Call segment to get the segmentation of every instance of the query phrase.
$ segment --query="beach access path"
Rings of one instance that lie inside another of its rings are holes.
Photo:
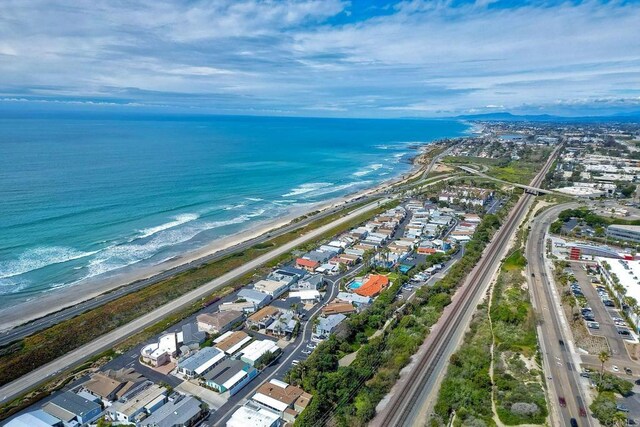
[[[217,289],[236,279],[269,261],[303,244],[320,236],[326,232],[359,216],[374,210],[379,206],[394,199],[396,196],[372,202],[357,209],[347,215],[309,232],[211,281],[163,306],[158,308],[123,326],[110,332],[27,374],[0,388],[0,404],[6,403],[12,399],[25,393],[54,377],[61,372],[70,368],[101,352],[111,348],[124,339],[158,322],[167,316],[205,297]]]

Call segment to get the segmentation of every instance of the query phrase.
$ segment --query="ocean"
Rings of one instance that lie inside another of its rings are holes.
[[[279,217],[295,209],[361,190],[408,171],[415,146],[441,138],[460,136],[468,131],[468,125],[457,121],[336,119],[213,116],[209,117],[107,118],[0,118],[0,309],[70,286],[77,286],[79,292],[88,284],[140,266],[149,266],[202,247],[224,236],[230,236],[261,222]]]

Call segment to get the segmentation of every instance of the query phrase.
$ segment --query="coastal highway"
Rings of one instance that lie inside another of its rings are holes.
[[[303,244],[320,236],[324,233],[365,213],[372,211],[380,205],[392,199],[388,198],[369,203],[338,219],[309,232],[240,266],[165,305],[158,308],[125,325],[106,334],[89,343],[78,348],[59,358],[0,388],[0,405],[30,390],[54,377],[63,371],[78,364],[90,357],[112,347],[125,338],[132,335],[161,320],[170,314],[179,310],[205,297],[215,290],[238,278],[265,263]]]
[[[580,359],[573,349],[569,327],[564,317],[559,301],[560,296],[549,278],[551,274],[545,262],[546,233],[550,224],[554,221],[562,210],[579,207],[574,203],[555,206],[543,212],[532,221],[525,254],[528,262],[527,273],[534,308],[542,320],[537,327],[545,374],[547,381],[552,425],[570,425],[570,419],[575,418],[583,426],[593,426],[593,419],[588,416],[588,402],[583,389],[580,385]],[[558,400],[562,397],[566,402],[566,406],[561,406]]]
[[[502,227],[497,232],[478,263],[467,277],[463,284],[454,296],[450,305],[446,307],[440,319],[426,339],[412,362],[413,368],[409,376],[405,373],[392,389],[386,402],[380,405],[380,411],[370,424],[372,426],[400,426],[423,425],[429,414],[449,359],[461,341],[477,305],[498,268],[501,260],[509,246],[510,241],[533,201],[533,196],[525,193],[521,196]],[[531,182],[532,187],[539,186],[558,152],[558,147],[549,158],[542,169]]]

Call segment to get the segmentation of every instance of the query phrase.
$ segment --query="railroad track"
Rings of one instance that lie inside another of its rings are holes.
[[[424,353],[417,362],[417,372],[413,372],[400,392],[396,394],[387,406],[388,410],[384,416],[373,420],[371,426],[404,426],[419,402],[421,387],[434,373],[439,361],[444,357],[447,351],[447,342],[462,325],[468,310],[473,309],[473,305],[479,295],[484,289],[483,285],[488,276],[493,273],[492,268],[499,262],[499,258],[511,236],[521,221],[532,195],[525,193],[517,202],[506,223],[499,230],[487,253],[481,260],[468,277],[467,282],[461,289],[458,297],[452,303],[446,315],[439,320],[438,324],[443,326],[434,331],[432,338],[433,342]],[[540,185],[558,150],[556,149],[540,172],[531,182],[531,186]]]

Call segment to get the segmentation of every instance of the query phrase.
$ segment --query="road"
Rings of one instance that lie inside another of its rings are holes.
[[[492,241],[487,247],[481,259],[454,296],[450,305],[446,307],[439,321],[434,327],[416,356],[417,362],[410,375],[400,379],[389,395],[389,399],[370,425],[384,427],[389,426],[422,425],[429,414],[447,364],[450,357],[460,342],[478,303],[488,287],[490,281],[496,272],[513,236],[533,201],[533,196],[525,193],[521,197],[509,215],[505,223],[497,232]],[[531,188],[540,185],[558,151],[559,146],[550,157],[542,169],[531,182]]]
[[[61,357],[0,388],[0,403],[4,403],[30,390],[56,376],[62,371],[78,364],[94,355],[112,347],[127,337],[132,335],[161,320],[165,317],[205,297],[217,289],[238,278],[265,263],[307,242],[316,238],[337,226],[350,221],[358,216],[373,210],[390,199],[370,203],[357,209],[349,214],[293,240],[211,281],[165,305],[156,309],[125,325],[104,335],[89,343],[80,347]]]
[[[550,279],[551,273],[545,260],[546,233],[550,224],[554,221],[562,210],[578,206],[573,204],[566,204],[553,207],[545,211],[532,221],[530,234],[526,245],[527,273],[534,308],[542,320],[538,325],[538,338],[542,352],[544,369],[547,380],[550,406],[551,425],[568,425],[571,418],[579,419],[580,425],[593,426],[593,419],[589,416],[580,417],[580,407],[588,414],[588,400],[582,387],[579,375],[580,367],[580,358],[574,351],[568,324],[561,310],[560,297],[554,284]],[[561,396],[566,402],[566,407],[562,407],[559,402]]]

